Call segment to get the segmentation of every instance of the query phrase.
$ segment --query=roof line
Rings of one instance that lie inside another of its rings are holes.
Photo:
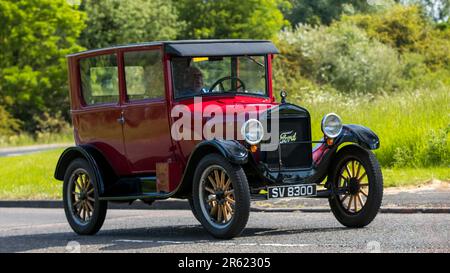
[[[81,51],[76,53],[69,54],[65,57],[73,57],[93,53],[105,51],[118,49],[138,47],[147,46],[154,46],[174,44],[197,44],[220,43],[237,43],[235,42],[244,43],[255,43],[272,42],[269,40],[263,40],[241,39],[205,39],[201,40],[183,40],[161,41],[147,42],[116,45],[108,47]]]

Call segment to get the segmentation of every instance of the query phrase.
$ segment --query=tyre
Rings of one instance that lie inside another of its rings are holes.
[[[379,163],[375,156],[371,151],[363,149],[354,145],[343,147],[335,157],[329,176],[336,192],[336,193],[329,198],[329,203],[332,211],[337,220],[345,226],[349,227],[358,228],[366,226],[374,219],[378,212],[382,202],[383,194],[383,179]]]
[[[66,217],[73,231],[81,235],[92,235],[98,232],[102,226],[106,217],[107,207],[107,201],[99,201],[99,191],[97,182],[90,164],[85,159],[77,158],[68,167],[64,176],[63,195],[64,208]]]
[[[188,202],[192,212],[195,218],[201,223],[199,216],[197,215],[197,211],[195,209],[194,205],[193,201],[194,202],[192,197],[190,197],[189,199],[188,197]]]
[[[243,230],[247,223],[250,211],[250,192],[246,176],[241,166],[229,163],[224,157],[218,154],[211,154],[204,157],[197,166],[194,175],[192,195],[194,208],[194,215],[197,215],[200,222],[207,231],[216,238],[229,239],[239,235]]]

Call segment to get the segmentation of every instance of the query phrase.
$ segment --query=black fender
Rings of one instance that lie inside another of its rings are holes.
[[[186,196],[191,190],[192,181],[197,163],[206,155],[212,153],[218,153],[225,157],[228,161],[234,164],[242,165],[247,163],[248,159],[248,151],[244,145],[235,140],[226,140],[215,139],[211,140],[206,140],[198,143],[191,153],[188,160],[181,180],[181,184],[176,193],[175,196]]]
[[[64,179],[65,173],[68,167],[72,161],[78,158],[82,158],[86,160],[90,165],[94,173],[95,179],[97,182],[100,196],[102,196],[105,191],[105,176],[102,174],[107,170],[103,168],[110,168],[108,172],[112,170],[99,151],[95,148],[89,145],[80,145],[76,146],[70,147],[63,151],[57,163],[54,175],[55,179],[63,181]]]
[[[233,140],[225,140],[215,139],[213,140],[209,140],[201,142],[196,146],[191,155],[191,157],[205,149],[208,150],[211,148],[213,148],[219,152],[223,156],[232,163],[241,165],[247,163],[248,157],[248,150],[242,144],[237,141]]]
[[[380,142],[379,138],[373,131],[366,127],[359,125],[351,124],[347,124],[343,126],[341,134],[335,139],[334,145],[338,146],[344,143],[348,142],[355,143],[362,147],[366,149],[373,150],[380,148]]]

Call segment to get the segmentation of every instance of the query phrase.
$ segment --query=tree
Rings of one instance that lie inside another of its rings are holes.
[[[411,0],[411,2],[421,4],[425,10],[425,11],[434,21],[439,22],[444,22],[449,20],[450,14],[450,0]]]
[[[413,53],[422,55],[427,66],[433,70],[443,68],[450,69],[450,31],[443,26],[437,27],[424,15],[420,7],[416,5],[396,5],[385,12],[373,14],[365,14],[350,16],[343,16],[342,21],[355,25],[365,30],[369,36],[393,47],[397,48],[400,53]]]
[[[392,4],[393,1],[389,0],[314,0],[291,0],[292,4],[292,9],[285,15],[292,25],[293,27],[300,23],[305,24],[317,25],[324,24],[329,25],[333,21],[339,19],[342,14],[352,14],[358,12],[369,12],[376,11]]]
[[[173,6],[171,0],[135,0],[131,1],[113,0],[85,0],[79,8],[88,14],[87,26],[82,34],[81,40],[83,45],[88,48],[99,48],[113,45],[133,43],[149,41],[171,39],[175,38],[184,27],[184,23],[178,20],[177,10]]]
[[[287,21],[284,18],[280,9],[287,9],[289,5],[288,1],[272,0],[230,0],[226,1],[208,0],[181,0],[177,2],[177,6],[180,12],[180,19],[184,20],[187,24],[186,33],[179,38],[242,38],[265,39],[273,38],[280,29],[287,25]]]
[[[393,90],[402,67],[399,62],[396,50],[368,37],[366,33],[354,25],[342,23],[336,23],[330,26],[322,26],[314,27],[307,25],[298,26],[294,31],[282,31],[277,44],[283,54],[275,60],[275,67],[288,77],[293,76],[297,78],[302,76],[318,84],[325,85],[329,84],[337,90],[343,92],[357,91],[362,93]],[[289,79],[282,78],[278,72],[275,77],[285,83],[289,83]],[[295,76],[295,70],[300,73]],[[281,65],[276,63],[281,61]]]
[[[61,112],[68,118],[68,100],[66,63],[65,56],[70,53],[76,52],[83,49],[77,43],[77,39],[84,25],[84,18],[83,13],[76,10],[64,0],[0,0],[0,57],[0,103],[13,117],[23,121],[23,129],[30,131],[35,130],[36,118],[42,113],[47,112],[51,114]]]

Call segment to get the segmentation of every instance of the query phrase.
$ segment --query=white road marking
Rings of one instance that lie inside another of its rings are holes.
[[[314,246],[311,244],[287,244],[271,243],[267,243],[263,244],[258,244],[261,246],[265,246],[282,247],[303,247]]]
[[[113,240],[113,242],[134,243],[151,243],[174,244],[204,244],[206,243],[210,245],[233,246],[260,246],[283,247],[308,247],[315,246],[312,244],[291,244],[269,243],[233,243],[215,242],[193,241],[172,241],[168,240],[164,241],[146,240],[134,240],[124,239],[121,239],[117,240]]]

